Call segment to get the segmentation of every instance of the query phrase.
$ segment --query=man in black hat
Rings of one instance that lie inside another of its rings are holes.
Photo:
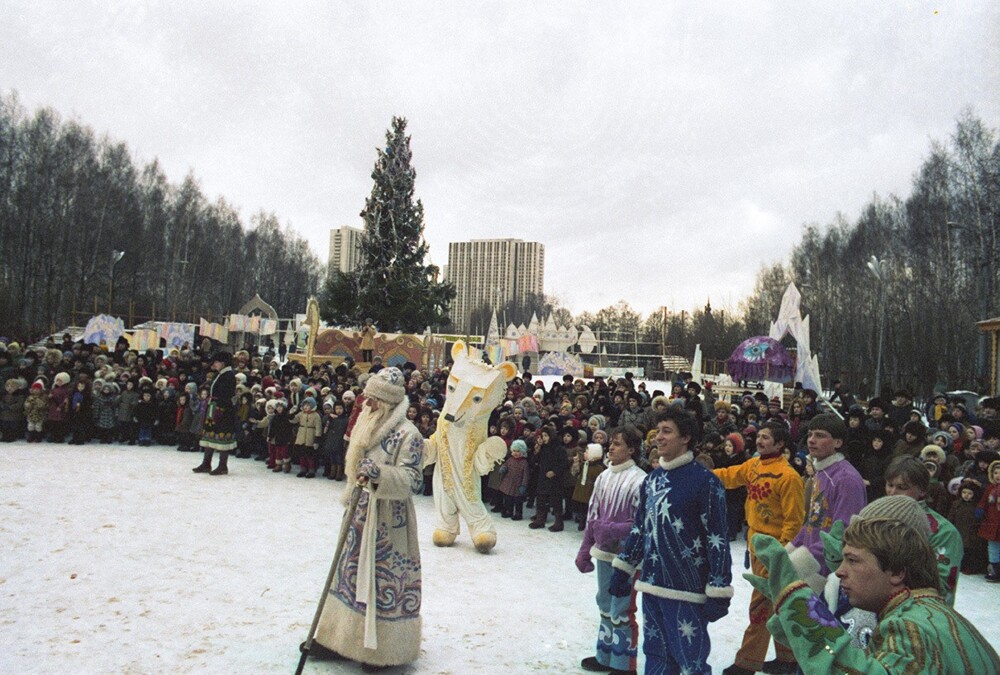
[[[196,473],[210,473],[210,475],[224,475],[228,473],[227,462],[229,452],[236,449],[236,433],[237,421],[235,405],[236,387],[236,378],[231,366],[232,356],[228,351],[217,351],[212,358],[212,368],[217,374],[212,380],[207,410],[205,416],[200,443],[204,453],[203,462],[192,470]],[[211,460],[215,450],[219,451],[219,465],[215,470],[211,470]]]

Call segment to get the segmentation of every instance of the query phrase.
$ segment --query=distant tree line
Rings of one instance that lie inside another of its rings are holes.
[[[42,108],[29,115],[13,93],[0,97],[0,325],[7,332],[35,334],[84,320],[95,309],[125,317],[131,312],[136,319],[187,320],[201,316],[219,317],[235,311],[257,292],[284,317],[303,311],[306,298],[317,291],[323,269],[305,240],[280,224],[274,214],[261,212],[251,216],[248,230],[237,209],[221,198],[211,201],[203,194],[196,178],[189,173],[180,185],[170,184],[156,159],[140,167],[132,157],[126,144],[98,134],[77,120],[64,121],[54,109]],[[115,252],[125,252],[117,264],[112,263]]]
[[[1000,266],[1000,143],[996,129],[989,128],[968,109],[959,114],[955,131],[946,142],[931,142],[929,154],[915,173],[909,196],[873,197],[853,223],[839,214],[828,225],[806,224],[789,260],[760,270],[753,291],[736,310],[728,313],[710,307],[692,312],[653,313],[644,320],[626,302],[572,318],[577,325],[587,324],[616,351],[629,352],[627,341],[636,340],[639,354],[665,346],[667,352],[690,358],[699,343],[706,360],[725,360],[742,338],[767,334],[788,284],[793,281],[802,293],[801,313],[810,315],[812,352],[818,355],[825,384],[840,378],[855,391],[869,397],[905,387],[921,396],[938,389],[970,388],[986,394],[989,387],[990,350],[986,339],[978,330],[975,322],[999,316],[998,277]],[[879,308],[884,301],[886,310],[881,392],[873,392],[878,346]],[[887,262],[885,286],[865,265],[873,256]]]
[[[807,225],[788,262],[760,271],[754,293],[747,299],[743,311],[749,334],[764,333],[777,312],[782,294],[789,281],[794,281],[802,293],[802,313],[811,315],[811,347],[828,379],[839,376],[864,395],[885,394],[904,386],[923,396],[938,388],[970,388],[985,393],[989,385],[989,351],[975,323],[1000,314],[997,287],[1000,247],[1000,149],[996,130],[989,128],[968,109],[959,114],[955,131],[946,142],[932,142],[928,156],[916,172],[909,196],[873,197],[854,223],[839,215],[827,226]],[[881,393],[872,391],[878,346],[879,308],[884,301],[886,312]],[[865,265],[871,256],[887,261],[885,286]]]

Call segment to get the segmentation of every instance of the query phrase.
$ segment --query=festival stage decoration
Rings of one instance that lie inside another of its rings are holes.
[[[771,325],[769,336],[778,341],[789,334],[796,340],[797,358],[795,380],[802,383],[803,387],[818,392],[822,392],[819,362],[817,356],[811,354],[810,343],[810,325],[809,316],[802,317],[800,308],[801,296],[794,283],[790,283],[783,296],[777,319]]]
[[[175,348],[180,350],[186,346],[189,348],[194,344],[195,338],[195,328],[194,324],[186,323],[161,323],[157,325],[157,332],[159,339],[163,340],[165,344],[165,348],[168,350]]]
[[[508,382],[517,375],[517,368],[511,361],[492,366],[485,363],[479,350],[467,348],[463,341],[457,341],[452,348],[451,354],[454,362],[448,376],[446,400],[434,434],[425,442],[424,467],[434,464],[433,491],[437,520],[432,539],[436,546],[451,546],[460,532],[459,515],[464,519],[477,550],[487,554],[496,544],[496,531],[491,518],[482,501],[480,476],[485,475],[506,457],[507,445],[498,436],[488,437],[488,420],[493,409],[502,402]]]
[[[555,375],[559,376],[568,374],[577,377],[585,377],[585,372],[584,363],[578,355],[559,351],[557,352],[550,352],[541,357],[538,370],[540,375]]]
[[[211,339],[224,344],[228,342],[229,334],[228,328],[221,324],[213,323],[201,318],[199,324],[199,332],[202,337],[207,337]]]
[[[791,356],[780,342],[767,336],[756,336],[743,341],[736,348],[727,361],[727,373],[737,382],[751,380],[764,380],[778,382],[786,382],[791,380],[793,374],[794,362]]]
[[[149,349],[159,349],[159,333],[154,329],[135,329],[131,334],[127,334],[126,337],[129,343],[129,348],[139,352],[143,352]]]
[[[113,346],[121,335],[125,332],[124,324],[121,318],[111,316],[103,314],[99,314],[90,318],[84,330],[83,340],[87,344]]]

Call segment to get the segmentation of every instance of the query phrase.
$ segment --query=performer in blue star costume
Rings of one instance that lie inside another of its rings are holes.
[[[621,597],[633,592],[643,592],[643,646],[647,675],[674,673],[711,673],[707,660],[710,650],[708,624],[726,615],[733,592],[731,585],[731,559],[727,530],[725,491],[720,481],[700,464],[693,461],[693,449],[698,436],[697,422],[683,409],[671,407],[657,415],[656,445],[660,454],[658,467],[647,478],[641,487],[640,500],[631,531],[613,564],[615,571],[611,584],[611,594]],[[633,589],[632,579],[638,569],[639,573]]]

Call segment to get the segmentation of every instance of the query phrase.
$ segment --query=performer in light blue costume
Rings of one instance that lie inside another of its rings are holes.
[[[611,431],[611,442],[608,454],[609,468],[597,476],[589,506],[585,533],[576,561],[577,568],[584,573],[594,571],[596,562],[598,589],[596,599],[600,616],[599,632],[594,655],[583,659],[580,666],[585,670],[596,672],[636,672],[638,630],[634,591],[621,598],[613,596],[608,592],[613,573],[612,562],[619,551],[621,543],[630,532],[639,500],[640,488],[646,478],[645,472],[636,466],[634,459],[641,450],[641,436],[632,428],[620,428]],[[588,446],[588,453],[592,446],[600,452],[600,445]]]

